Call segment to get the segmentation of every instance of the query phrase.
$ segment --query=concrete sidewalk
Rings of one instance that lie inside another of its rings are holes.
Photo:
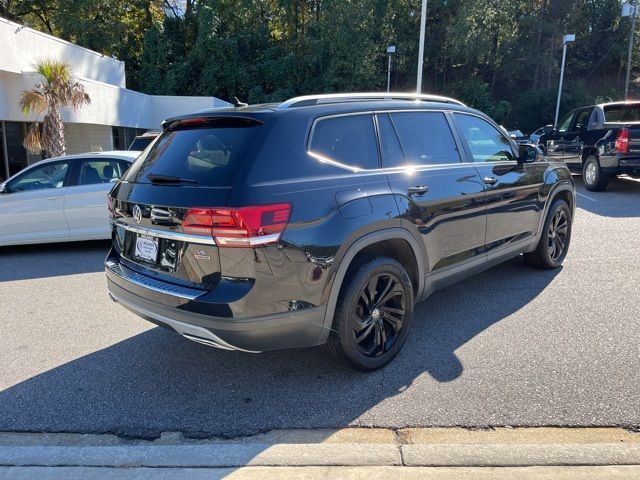
[[[226,478],[235,479],[339,478],[344,479],[366,478],[370,480],[393,478],[458,479],[640,479],[640,434],[617,428],[501,428],[489,430],[470,430],[454,428],[403,429],[399,430],[350,428],[338,430],[286,430],[235,439],[188,439],[178,433],[166,433],[154,441],[125,439],[110,435],[0,433],[0,479],[140,479],[184,478],[193,480]]]

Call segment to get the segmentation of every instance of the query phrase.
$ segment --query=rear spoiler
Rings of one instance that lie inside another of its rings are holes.
[[[263,125],[263,122],[252,117],[232,115],[217,115],[219,116],[183,117],[176,117],[165,120],[162,124],[163,131],[172,131],[190,128],[217,127],[219,128],[230,127],[250,127]]]

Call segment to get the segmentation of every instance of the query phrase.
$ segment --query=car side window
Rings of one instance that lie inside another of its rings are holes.
[[[340,167],[362,170],[375,169],[379,168],[378,154],[372,114],[364,115],[351,115],[336,117],[322,118],[317,121],[314,127],[309,145],[308,152],[320,161],[330,163]]]
[[[382,144],[383,158],[383,165],[387,168],[406,166],[449,164],[460,162],[460,156],[452,133],[446,118],[443,112],[400,112],[382,116],[379,124]],[[390,153],[389,148],[399,148],[393,144],[395,136],[400,142],[401,153]]]
[[[584,131],[587,129],[588,123],[591,113],[591,109],[585,109],[577,112],[574,126],[571,131]]]
[[[401,146],[394,126],[388,114],[380,114],[378,117],[378,126],[381,145],[383,167],[388,168],[405,164],[405,156]]]
[[[112,183],[118,180],[122,174],[127,169],[123,169],[122,162],[115,159],[82,159],[79,169],[77,185],[85,185],[105,183]]]
[[[573,112],[564,117],[563,120],[559,123],[558,132],[559,134],[567,133],[572,123],[573,119],[575,115],[575,112]]]
[[[471,115],[455,113],[454,115],[455,123],[468,147],[474,162],[490,162],[511,161],[516,160],[516,156],[512,148],[511,142],[496,128],[484,119]]]
[[[43,189],[63,188],[65,179],[69,166],[69,162],[62,162],[48,163],[32,168],[8,184],[8,191],[14,192]]]

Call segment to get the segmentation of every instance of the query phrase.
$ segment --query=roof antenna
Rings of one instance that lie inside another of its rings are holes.
[[[232,103],[235,108],[246,107],[248,106],[248,104],[240,101],[237,97],[234,96],[232,99]]]

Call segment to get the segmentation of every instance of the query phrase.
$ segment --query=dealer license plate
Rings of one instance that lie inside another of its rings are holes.
[[[136,239],[135,250],[135,256],[143,260],[154,263],[157,262],[158,254],[158,238],[150,236],[144,235],[138,235]]]

